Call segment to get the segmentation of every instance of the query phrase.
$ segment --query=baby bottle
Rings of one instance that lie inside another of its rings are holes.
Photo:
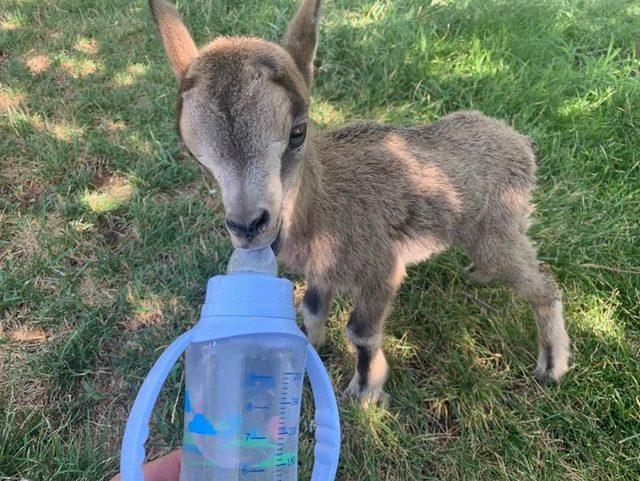
[[[185,397],[184,432],[180,481],[297,481],[298,439],[302,389],[305,372],[309,375],[315,404],[316,433],[315,460],[311,481],[333,481],[337,467],[340,435],[336,400],[329,378],[318,356],[296,324],[292,282],[278,277],[275,257],[270,247],[257,250],[236,249],[230,261],[227,275],[215,276],[209,280],[200,320],[195,327],[176,339],[157,361],[140,389],[128,421],[121,452],[121,473],[123,481],[144,481],[141,466],[144,459],[144,443],[148,435],[148,421],[160,388],[172,366],[181,354],[185,352]]]

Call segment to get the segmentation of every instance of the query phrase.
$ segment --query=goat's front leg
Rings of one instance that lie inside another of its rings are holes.
[[[359,399],[361,404],[365,407],[372,403],[379,403],[387,399],[383,389],[388,375],[388,364],[381,348],[383,336],[384,323],[394,292],[386,292],[382,295],[375,295],[371,294],[369,298],[358,300],[348,322],[347,333],[356,350],[357,356],[357,362],[354,375],[344,394]]]
[[[333,296],[333,290],[329,288],[321,288],[316,285],[309,283],[300,305],[300,310],[303,316],[303,329],[309,341],[316,350],[324,345],[326,338],[326,324],[330,309]]]

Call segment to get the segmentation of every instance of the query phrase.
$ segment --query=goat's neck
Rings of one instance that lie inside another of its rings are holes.
[[[324,207],[326,203],[326,195],[324,186],[325,178],[324,168],[317,154],[318,144],[310,137],[303,156],[299,181],[283,207],[284,220],[286,229],[293,242],[300,242],[305,240],[299,237],[308,236],[315,225],[322,221],[318,217],[323,215]]]

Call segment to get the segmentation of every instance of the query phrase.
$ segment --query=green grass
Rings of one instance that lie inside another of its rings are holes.
[[[531,378],[535,354],[535,328],[529,308],[504,288],[471,286],[459,273],[466,260],[456,252],[411,269],[393,310],[384,342],[392,369],[388,388],[393,404],[364,411],[349,402],[341,405],[344,438],[339,480],[632,480],[640,478],[640,66],[633,49],[640,33],[640,4],[635,0],[438,0],[327,0],[318,53],[313,118],[321,128],[359,117],[409,124],[432,121],[456,109],[474,108],[503,119],[535,138],[540,148],[539,187],[533,237],[565,290],[567,327],[573,340],[573,369],[559,387],[544,389]],[[106,480],[116,471],[119,442],[131,400],[151,364],[168,342],[195,322],[207,278],[222,271],[230,253],[219,202],[194,163],[179,151],[173,114],[176,88],[143,0],[0,0],[0,480]],[[275,40],[281,37],[294,8],[288,0],[182,0],[179,6],[199,43],[219,34],[253,34]],[[155,414],[149,450],[156,455],[180,443],[181,367],[169,379]],[[344,388],[354,366],[344,333],[350,302],[341,298],[333,311],[329,345],[322,355],[337,387]],[[303,422],[301,479],[308,479],[312,438],[308,408]]]

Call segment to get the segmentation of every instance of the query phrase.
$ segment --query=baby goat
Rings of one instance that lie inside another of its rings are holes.
[[[304,0],[289,26],[282,46],[254,38],[220,37],[198,51],[175,8],[164,0],[149,0],[163,45],[179,84],[178,127],[183,142],[200,164],[215,177],[220,187],[228,228],[235,246],[256,247],[271,244],[284,265],[304,275],[308,285],[301,307],[308,339],[318,348],[325,341],[325,324],[334,294],[346,291],[355,302],[346,331],[357,352],[356,372],[346,391],[364,404],[381,400],[389,366],[381,349],[384,322],[393,298],[405,274],[406,266],[429,258],[455,245],[473,260],[467,272],[477,282],[500,280],[517,291],[531,306],[539,328],[537,366],[533,374],[542,381],[559,380],[568,369],[569,341],[563,321],[561,294],[553,279],[540,269],[535,250],[526,234],[531,210],[530,195],[535,183],[536,158],[531,140],[500,122],[473,111],[454,113],[433,124],[406,128],[367,122],[318,133],[309,126],[308,112],[319,15],[320,0]]]

